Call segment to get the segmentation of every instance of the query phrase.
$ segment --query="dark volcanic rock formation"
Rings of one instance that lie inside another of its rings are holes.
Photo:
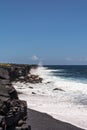
[[[13,86],[12,87],[11,80],[17,79],[15,78],[18,76],[19,76],[19,71],[15,71],[14,67],[13,66],[8,67],[4,66],[6,67],[0,67],[0,130],[31,130],[30,125],[29,127],[26,123],[27,115],[27,106],[26,101],[23,101],[19,100],[17,92]],[[26,73],[28,72],[22,71],[21,73],[20,71],[20,75],[23,74],[21,75],[26,75]],[[19,70],[21,71],[21,69]],[[25,70],[27,71],[27,69]]]
[[[25,82],[34,83],[32,84],[38,83],[42,83],[42,80],[44,80],[37,75],[33,75],[31,74],[26,77],[24,79]]]
[[[30,72],[31,68],[37,69],[36,68],[39,66],[35,65],[24,65],[10,64],[9,65],[7,64],[8,65],[4,64],[4,66],[0,66],[1,69],[0,70],[1,75],[0,73],[0,79],[5,79],[5,82],[8,81],[6,79],[10,79],[10,81],[15,81],[26,82],[35,83],[33,84],[37,83],[41,83],[43,79],[41,78],[37,75],[32,75]],[[5,69],[5,73],[3,69],[3,67]],[[7,69],[7,74],[6,72]],[[8,75],[9,72],[9,77]]]
[[[5,66],[1,67],[3,66],[0,67],[5,69],[9,72],[9,76],[11,81],[16,81],[14,80],[20,79],[18,78],[22,76],[23,77],[27,76],[31,68],[31,65],[20,65],[14,64],[10,64],[10,66],[3,65]]]
[[[61,91],[65,91],[63,89],[59,88],[54,88],[53,91],[57,91],[55,90]]]

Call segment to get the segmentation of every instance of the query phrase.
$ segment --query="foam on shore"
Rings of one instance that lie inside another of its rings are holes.
[[[44,80],[43,79],[43,83],[36,84],[24,83],[16,82],[18,83],[13,83],[15,88],[20,92],[22,92],[23,93],[19,95],[20,99],[26,100],[29,108],[42,112],[44,112],[51,115],[55,118],[62,121],[68,122],[72,124],[82,128],[87,129],[87,84],[70,80],[62,79],[59,77],[55,77],[52,72],[57,70],[49,70],[43,67],[41,67],[35,70],[31,70],[32,74],[37,74],[41,76]],[[59,90],[54,91],[55,88],[59,88]],[[62,92],[60,89],[60,88],[63,90]]]

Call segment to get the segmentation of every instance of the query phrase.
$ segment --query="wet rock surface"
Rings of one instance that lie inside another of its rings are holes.
[[[24,82],[29,82],[29,78],[33,78],[35,79],[35,77],[31,77],[33,76],[29,77],[29,75],[31,68],[35,68],[34,69],[38,67],[37,65],[29,65],[25,64],[27,65],[23,64],[25,65],[21,64],[3,64],[5,65],[0,64],[0,81],[1,79],[5,80],[3,79],[7,80],[10,79],[10,81],[22,81],[20,82],[24,81],[22,82],[26,81]]]
[[[6,66],[2,67],[1,68],[0,72],[1,70],[2,72],[1,71],[0,78],[1,76],[0,81],[1,79],[2,77],[3,81],[5,78],[5,82],[8,82],[9,77],[10,78],[10,82],[11,81],[19,82],[17,81],[21,82],[30,83],[36,84],[34,83],[42,83],[42,81],[43,79],[37,75],[34,75],[30,73],[30,71],[32,68],[35,69],[39,66],[35,65],[24,65],[10,64],[10,66]],[[4,68],[7,72],[2,71],[2,70]],[[8,75],[9,72],[9,76]]]
[[[6,66],[4,67],[0,67],[0,130],[31,130],[30,125],[29,127],[26,123],[27,115],[27,105],[26,101],[23,101],[19,100],[17,92],[13,86],[12,87],[11,81],[16,79],[17,77],[16,78],[17,74],[19,77],[19,71],[15,72],[15,70],[13,66],[7,67]],[[24,70],[21,75],[23,74],[23,76],[26,75]],[[13,67],[13,70],[12,68]]]
[[[18,81],[23,82],[35,84],[38,83],[42,83],[42,80],[44,80],[37,75],[34,75],[30,74],[26,76],[21,78],[20,76],[18,80]]]
[[[53,91],[58,91],[56,90],[60,91],[63,91],[64,93],[64,90],[60,88],[54,88]]]

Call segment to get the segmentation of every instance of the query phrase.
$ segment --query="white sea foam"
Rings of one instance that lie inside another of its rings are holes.
[[[55,71],[59,71],[57,70],[52,70],[41,66],[36,69],[31,69],[31,73],[33,74],[37,74],[44,79],[42,83],[37,84],[23,83],[17,82],[19,83],[13,83],[15,88],[20,92],[22,92],[23,93],[19,95],[21,99],[23,99],[27,101],[29,109],[30,108],[39,111],[47,113],[51,115],[55,118],[63,121],[68,122],[79,127],[87,129],[87,84],[70,80],[63,79],[59,77],[54,76],[53,73]],[[52,90],[56,88],[62,89],[62,91],[60,90],[54,90]],[[36,94],[32,94],[33,91]],[[31,88],[32,86],[33,88],[33,89]]]

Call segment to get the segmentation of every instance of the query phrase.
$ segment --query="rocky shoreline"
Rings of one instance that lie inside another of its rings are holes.
[[[31,126],[29,124],[28,126],[26,122],[27,116],[27,105],[26,101],[23,101],[18,98],[18,96],[17,92],[13,86],[12,85],[12,81],[30,82],[33,83],[42,82],[42,79],[37,76],[31,75],[28,76],[29,72],[31,68],[32,67],[36,67],[38,66],[26,65],[16,65],[12,64],[8,65],[7,64],[5,65],[0,65],[0,130],[31,130]]]
[[[33,67],[34,69],[38,67],[37,65],[26,65],[8,64],[0,65],[0,130],[83,130],[79,128],[67,123],[62,122],[53,118],[49,115],[27,108],[27,102],[23,100],[20,100],[18,96],[18,92],[15,89],[12,84],[12,82],[16,82],[31,83],[33,84],[38,83],[42,83],[42,81],[43,79],[37,75],[34,75],[30,73],[30,71]],[[57,88],[56,88],[52,91],[58,91],[56,90],[62,91],[64,90]],[[35,94],[33,91],[32,94]],[[33,88],[31,87],[30,87],[31,89]]]

